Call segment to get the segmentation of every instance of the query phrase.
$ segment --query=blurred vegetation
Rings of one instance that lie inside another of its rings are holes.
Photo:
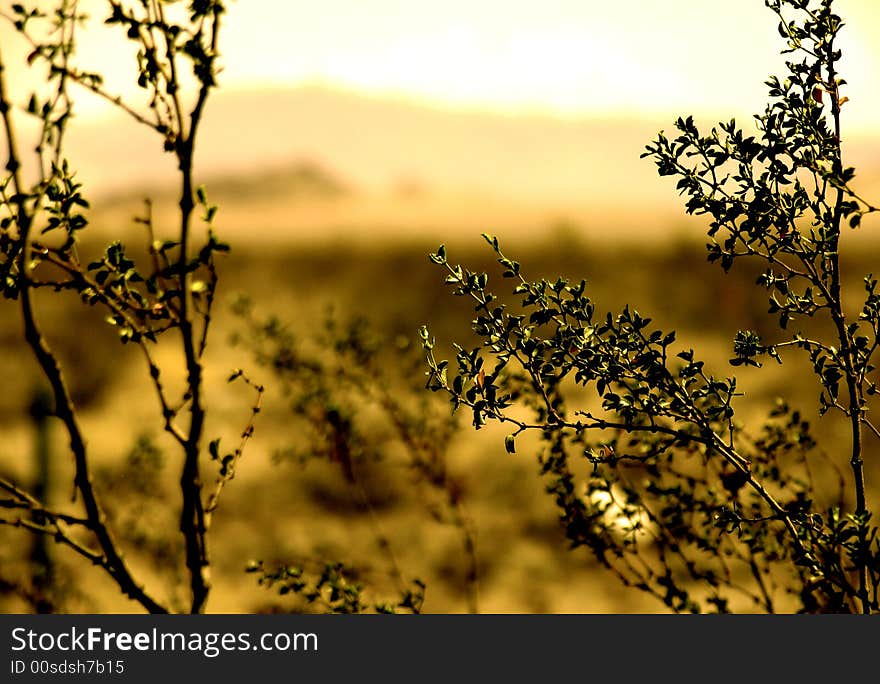
[[[464,302],[448,302],[448,290],[426,257],[428,239],[347,250],[338,244],[304,247],[279,244],[272,251],[238,246],[217,266],[222,283],[215,312],[215,356],[222,369],[257,330],[266,344],[249,373],[268,385],[251,450],[239,467],[218,521],[215,604],[235,611],[307,610],[287,594],[273,598],[264,589],[244,587],[247,560],[262,560],[267,571],[303,567],[313,588],[327,562],[341,562],[349,569],[348,579],[365,585],[365,600],[375,606],[398,596],[398,583],[386,549],[391,547],[399,571],[426,584],[424,610],[429,612],[466,612],[472,602],[468,559],[460,527],[449,523],[448,495],[442,488],[414,486],[412,459],[402,447],[385,413],[366,409],[363,390],[323,377],[323,389],[296,375],[272,380],[284,354],[295,348],[302,358],[338,364],[328,335],[349,344],[373,340],[378,357],[366,350],[340,367],[356,374],[368,353],[385,389],[401,398],[405,410],[443,424],[452,417],[447,402],[426,392],[417,331],[420,322],[430,321],[440,340],[473,341],[460,319],[470,310]],[[568,551],[534,457],[539,445],[519,445],[516,456],[504,453],[503,432],[454,430],[441,445],[447,476],[453,481],[471,528],[478,564],[479,609],[483,611],[598,612],[656,611],[659,606],[621,590],[594,560]],[[761,330],[773,325],[765,304],[753,295],[757,271],[735,267],[728,276],[707,261],[699,241],[669,245],[665,250],[591,241],[586,230],[567,224],[549,232],[545,240],[509,240],[537,276],[587,277],[589,293],[611,307],[627,304],[651,313],[660,326],[673,327],[693,342],[700,355],[725,373],[733,336],[741,323]],[[140,359],[118,343],[114,330],[90,311],[62,305],[52,297],[45,304],[56,305],[47,334],[66,359],[70,382],[89,423],[96,430],[97,459],[102,466],[96,487],[125,495],[113,501],[111,517],[144,566],[160,572],[163,557],[179,542],[174,532],[174,512],[161,507],[177,485],[159,434],[144,435],[130,444],[118,444],[117,434],[138,434],[137,426],[155,409],[146,388],[129,383]],[[6,475],[16,475],[25,483],[37,475],[28,456],[35,437],[27,408],[37,377],[16,328],[15,311],[7,302],[0,306],[1,329],[7,331],[0,356],[8,364],[0,420],[10,438],[1,452]],[[809,377],[794,363],[741,373],[744,396],[740,404],[743,414],[763,415],[772,408],[780,388],[800,399],[818,437],[834,437],[837,428],[831,420],[818,420],[808,409],[816,403]],[[361,451],[354,458],[372,514],[311,430],[315,425],[297,408],[324,406],[331,400],[357,418]],[[83,580],[75,593],[64,592],[59,609],[131,609],[101,583]],[[0,572],[12,587],[29,577],[20,549],[29,539],[9,529],[1,529]],[[211,387],[210,404],[222,414],[239,415],[242,401],[224,377]],[[457,246],[461,259],[491,273],[498,269],[480,238]],[[854,251],[845,266],[854,272],[870,268],[871,251]],[[88,577],[89,567],[55,552],[70,577]],[[10,589],[4,610],[22,609],[27,603]],[[251,323],[241,316],[245,292],[251,301]],[[65,449],[59,432],[52,432],[52,449]],[[376,345],[377,330],[391,345]],[[877,475],[877,458],[865,459]]]

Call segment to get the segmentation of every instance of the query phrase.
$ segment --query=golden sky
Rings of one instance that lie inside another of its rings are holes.
[[[226,87],[252,87],[310,82],[417,99],[444,106],[542,112],[566,115],[630,115],[687,110],[697,112],[758,111],[764,101],[763,79],[781,66],[780,41],[772,15],[761,0],[430,0],[309,0],[230,0],[223,42]],[[880,104],[880,1],[876,0],[838,0],[838,11],[848,23],[841,38],[845,54],[844,71],[850,83],[850,126],[873,129]],[[101,40],[83,46],[87,60],[101,59]]]
[[[578,116],[627,116],[690,113],[749,115],[762,109],[765,98],[764,78],[772,72],[781,72],[780,41],[772,14],[761,0],[394,0],[229,0],[222,43],[225,88],[255,88],[310,83],[414,100],[441,107]],[[837,9],[846,22],[841,41],[845,56],[842,70],[849,81],[848,126],[852,129],[880,131],[880,12],[879,0],[838,0]],[[83,63],[108,73],[110,83],[125,91],[131,64],[104,30],[82,35],[81,50]],[[84,0],[80,3],[100,19],[105,11],[102,0]],[[99,102],[82,101],[81,114],[105,111]],[[7,25],[0,36],[8,53]]]
[[[400,0],[285,2],[274,0],[240,0],[231,3],[226,53],[228,83],[251,84],[320,81],[368,91],[416,97],[447,105],[546,111],[563,114],[632,114],[688,108],[707,111],[744,107],[751,111],[763,103],[765,75],[781,63],[775,20],[761,0],[460,0],[408,2]],[[880,102],[874,87],[880,75],[880,2],[876,0],[839,0],[839,11],[849,19],[844,41],[853,88],[872,103],[859,115],[867,120]]]
[[[632,116],[662,113],[753,113],[763,107],[765,76],[781,70],[780,41],[772,15],[761,0],[506,0],[320,0],[230,0],[222,39],[224,88],[246,88],[314,83],[416,100],[443,107],[550,113],[565,116]],[[860,129],[876,129],[880,102],[880,3],[876,0],[837,0],[837,10],[847,22],[841,41],[845,56],[843,70],[850,83],[849,126]],[[84,63],[110,72],[110,81],[124,88],[128,59],[119,59],[119,45],[103,31],[86,33],[80,43]],[[82,2],[97,18],[104,13],[101,0]],[[81,114],[104,111],[98,102],[83,102]]]

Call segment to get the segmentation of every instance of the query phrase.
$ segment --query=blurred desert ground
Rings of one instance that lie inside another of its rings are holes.
[[[215,589],[208,607],[213,613],[303,608],[259,587],[243,570],[247,561],[341,560],[356,566],[378,598],[391,595],[388,561],[378,548],[372,519],[353,502],[335,463],[274,463],[273,454],[298,440],[287,401],[271,374],[229,341],[243,324],[231,314],[231,301],[242,292],[252,297],[259,315],[276,315],[308,344],[330,306],[340,320],[360,314],[395,343],[395,353],[418,356],[417,328],[428,322],[439,343],[438,355],[452,357],[451,341],[467,342],[472,310],[449,293],[426,255],[444,242],[452,260],[490,271],[499,290],[505,289],[480,232],[498,235],[506,252],[534,276],[586,277],[597,304],[612,311],[628,302],[694,347],[718,373],[726,373],[732,337],[738,328],[770,329],[764,299],[747,268],[727,276],[705,261],[703,221],[683,214],[672,184],[638,155],[660,128],[672,129],[671,119],[563,118],[456,111],[313,86],[269,91],[220,91],[211,103],[198,149],[197,176],[219,208],[216,230],[233,248],[220,265],[220,287],[208,357],[209,434],[233,444],[247,416],[251,393],[224,380],[236,366],[267,386],[264,412],[216,517],[212,546]],[[479,610],[486,612],[654,612],[662,606],[620,586],[583,551],[568,551],[528,447],[511,456],[503,451],[503,431],[491,426],[475,434],[464,414],[448,462],[475,532],[479,564]],[[99,315],[69,298],[49,296],[39,301],[49,336],[65,362],[96,463],[104,472],[104,498],[130,491],[114,475],[141,434],[162,442],[158,409],[136,350],[121,346]],[[73,126],[68,150],[93,203],[84,252],[116,238],[136,246],[144,237],[132,219],[151,197],[159,230],[173,235],[174,196],[172,159],[157,150],[155,141],[121,118],[110,116]],[[361,464],[366,488],[404,574],[427,582],[426,612],[467,611],[466,562],[457,528],[431,519],[425,496],[393,452],[380,462]],[[39,374],[22,343],[14,305],[4,302],[2,312],[0,471],[25,483],[33,479],[34,430],[27,411]],[[793,362],[740,373],[744,417],[762,415],[781,389],[809,412],[817,401],[803,367]],[[65,611],[135,611],[100,574],[63,551],[55,551],[56,562],[72,584]],[[845,236],[851,293],[857,294],[862,275],[876,270],[878,221],[870,216],[859,233]],[[845,140],[849,163],[859,168],[857,183],[867,197],[880,197],[880,140],[864,135]],[[136,496],[125,494],[112,513],[124,529],[127,514],[174,539],[176,511],[141,508]],[[28,571],[21,558],[31,539],[17,530],[2,529],[0,533],[0,571],[10,578]],[[57,424],[50,433],[57,501],[68,498],[64,438]],[[131,554],[157,594],[167,581],[140,554]],[[160,476],[173,484],[178,457],[170,447]],[[833,446],[844,425],[830,417],[819,424]],[[401,360],[400,387],[423,381]],[[165,346],[160,355],[171,369],[179,367],[174,347]],[[6,611],[26,610],[25,604],[9,596],[0,605]],[[442,397],[436,396],[438,411],[449,411]],[[880,475],[876,457],[868,465]]]

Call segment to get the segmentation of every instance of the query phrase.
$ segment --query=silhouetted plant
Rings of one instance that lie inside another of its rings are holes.
[[[688,213],[709,216],[709,259],[728,271],[738,259],[757,260],[767,265],[757,284],[769,292],[769,311],[779,322],[775,339],[766,340],[748,329],[735,334],[731,366],[760,366],[762,356],[781,363],[788,352],[801,351],[817,379],[820,414],[838,413],[849,425],[850,444],[817,444],[803,415],[781,400],[764,425],[745,427],[734,412],[735,398],[741,394],[736,378],[713,375],[693,350],[628,306],[618,313],[604,312],[590,298],[586,281],[526,279],[519,263],[502,254],[497,238],[485,235],[513,288],[514,301],[504,301],[488,289],[488,276],[450,263],[443,246],[430,259],[445,269],[454,293],[475,301],[473,328],[481,343],[471,350],[458,346],[455,366],[434,357],[435,340],[425,327],[420,331],[428,361],[428,389],[449,393],[454,409],[467,409],[477,430],[492,420],[513,426],[505,445],[511,454],[525,433],[536,433],[544,443],[538,459],[572,547],[586,547],[627,585],[652,594],[675,612],[743,610],[870,613],[880,611],[880,542],[872,514],[864,465],[864,433],[880,437],[868,411],[876,391],[874,356],[880,341],[880,296],[874,276],[864,277],[864,294],[858,307],[845,306],[840,263],[843,230],[858,228],[864,215],[878,210],[853,190],[854,170],[844,164],[842,152],[840,53],[834,42],[844,23],[832,10],[833,0],[767,0],[786,45],[787,77],[767,80],[771,100],[750,136],[732,120],[702,135],[691,117],[677,119],[674,138],[661,133],[642,155],[654,159],[661,175],[675,177]],[[565,396],[590,389],[596,399],[573,411]],[[816,332],[812,336],[796,327],[808,321]]]
[[[222,456],[214,439],[210,452],[220,463],[213,489],[205,481],[205,425],[204,358],[217,282],[216,257],[229,249],[214,233],[213,223],[217,209],[192,179],[195,145],[206,102],[217,83],[219,33],[225,5],[217,0],[199,0],[187,3],[107,1],[106,25],[118,28],[136,48],[136,80],[146,96],[145,104],[123,100],[107,89],[100,74],[83,71],[76,62],[76,33],[87,18],[72,0],[59,0],[49,11],[41,2],[5,3],[0,15],[29,46],[28,65],[45,74],[20,111],[7,86],[0,57],[0,116],[8,155],[0,185],[0,276],[5,299],[17,300],[26,339],[52,392],[53,413],[64,425],[75,470],[73,484],[77,506],[54,508],[10,480],[1,479],[3,522],[48,536],[105,571],[123,593],[150,612],[166,612],[169,606],[141,584],[129,565],[99,493],[85,435],[59,360],[43,333],[34,291],[75,292],[86,306],[103,308],[122,343],[137,346],[145,359],[148,378],[161,409],[161,426],[182,454],[177,502],[182,553],[171,545],[167,564],[175,566],[181,554],[190,593],[185,610],[203,612],[211,589],[208,534],[220,491],[232,475],[241,448]],[[86,88],[155,133],[163,150],[175,157],[178,169],[179,210],[176,228],[155,227],[149,203],[136,221],[147,249],[141,265],[122,241],[114,241],[95,259],[82,258],[80,236],[89,224],[89,202],[65,153],[65,133],[73,116],[71,88]],[[28,117],[40,127],[36,146],[17,138],[19,115]],[[179,354],[177,365],[161,368],[156,350],[175,344]],[[166,388],[167,375],[181,372],[185,378],[180,396]],[[242,446],[253,431],[253,415],[242,434]],[[262,387],[252,385],[257,396],[253,413],[258,412]],[[134,469],[144,478],[150,472],[143,461]],[[205,237],[196,237],[194,224],[201,219]],[[245,377],[237,370],[230,380]]]

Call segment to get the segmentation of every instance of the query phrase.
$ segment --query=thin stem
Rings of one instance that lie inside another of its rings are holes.
[[[833,215],[833,223],[830,227],[831,241],[831,313],[841,347],[841,353],[844,363],[849,406],[848,412],[851,426],[851,453],[850,464],[852,470],[856,501],[855,516],[861,519],[867,514],[866,489],[862,455],[862,426],[863,404],[861,390],[854,365],[854,356],[851,337],[847,328],[841,292],[839,244],[840,240],[840,228],[845,190],[840,186],[836,192]],[[829,83],[833,89],[830,97],[836,144],[833,162],[834,172],[838,177],[842,174],[841,129],[839,91],[837,84],[834,43],[833,39],[828,41],[825,57]],[[867,551],[867,530],[865,524],[859,524],[860,551],[857,555],[858,593],[863,613],[870,613],[870,601],[868,593],[867,562],[865,555]]]
[[[242,374],[238,374],[246,383],[253,388],[256,393],[256,397],[247,423],[241,434],[239,445],[231,455],[229,462],[221,465],[221,475],[217,480],[213,491],[209,497],[205,507],[206,528],[210,528],[211,520],[213,514],[217,508],[220,496],[225,486],[234,476],[237,465],[244,452],[245,447],[253,434],[257,415],[261,412],[262,404],[265,388],[261,385],[254,383]]]
[[[186,365],[191,420],[184,450],[184,461],[180,482],[183,501],[181,517],[181,531],[185,539],[186,564],[191,576],[192,603],[191,613],[203,612],[210,589],[208,570],[209,563],[206,535],[205,505],[202,499],[202,487],[199,461],[205,417],[202,392],[202,367],[196,342],[192,313],[191,277],[188,266],[192,214],[194,209],[193,168],[195,141],[203,109],[212,85],[211,77],[205,77],[202,81],[196,104],[190,115],[190,130],[178,140],[177,153],[181,175],[180,206],[180,251],[177,264],[181,285],[180,329]],[[215,10],[212,18],[211,61],[215,52],[220,26],[219,14]],[[179,100],[175,100],[175,108],[181,107]],[[213,72],[210,63],[207,67],[209,73]],[[182,111],[178,108],[178,115],[182,117]]]

